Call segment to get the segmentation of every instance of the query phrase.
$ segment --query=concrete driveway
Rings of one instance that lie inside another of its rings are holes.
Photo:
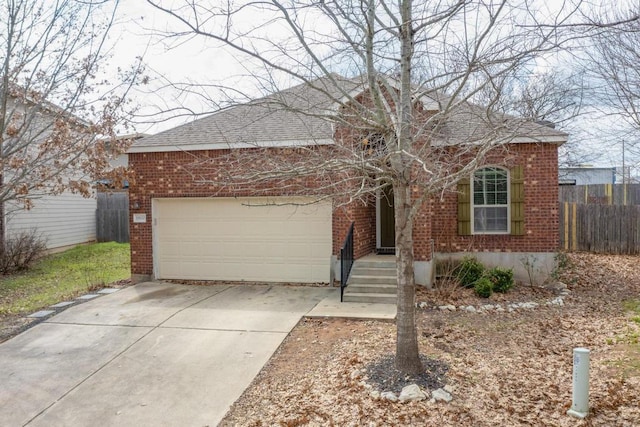
[[[260,370],[300,318],[335,290],[326,288],[242,285],[234,286],[187,286],[163,283],[143,283],[70,308],[0,345],[0,424],[10,426],[215,426]]]

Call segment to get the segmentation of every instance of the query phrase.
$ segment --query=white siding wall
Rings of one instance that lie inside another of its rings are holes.
[[[109,163],[112,168],[121,167],[127,167],[128,165],[128,154],[125,153],[120,155],[114,159],[111,159]]]
[[[8,237],[18,232],[35,228],[47,239],[47,247],[51,249],[93,241],[96,237],[96,211],[97,203],[95,197],[85,198],[79,195],[67,193],[56,196],[45,196],[34,201],[34,206],[30,211],[22,210],[12,211],[16,207],[10,203],[5,204],[6,213],[6,228]]]

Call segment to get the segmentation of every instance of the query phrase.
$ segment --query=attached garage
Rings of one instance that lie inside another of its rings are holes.
[[[310,204],[311,199],[301,198],[294,199],[249,197],[242,198],[153,198],[153,257],[155,277],[159,279],[177,279],[312,283],[329,281],[332,246],[332,208],[330,203]]]

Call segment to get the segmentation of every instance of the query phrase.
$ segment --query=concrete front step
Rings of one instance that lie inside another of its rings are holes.
[[[396,268],[382,268],[366,267],[362,267],[356,264],[352,267],[351,275],[366,276],[379,276],[390,277],[388,276],[395,277],[396,275]]]
[[[395,257],[372,256],[368,256],[355,261],[349,278],[347,287],[344,292],[343,301],[347,302],[396,304],[397,285]]]
[[[395,258],[391,257],[391,259],[383,261],[375,260],[359,259],[355,261],[354,268],[358,267],[367,268],[390,268],[395,270],[396,266]]]
[[[396,295],[397,291],[397,285],[381,284],[368,284],[352,283],[346,288],[352,293],[372,293],[389,294]]]
[[[384,284],[393,285],[397,284],[397,278],[394,276],[380,276],[358,275],[353,274],[349,276],[348,283],[349,285],[354,284]]]
[[[348,292],[346,288],[343,297],[343,302],[371,303],[396,304],[396,296],[394,295],[378,293],[362,293]]]

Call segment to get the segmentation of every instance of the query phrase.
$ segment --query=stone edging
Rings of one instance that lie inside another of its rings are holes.
[[[411,401],[416,401],[429,400],[430,403],[442,402],[449,403],[453,400],[453,387],[446,385],[442,388],[439,388],[430,392],[422,388],[416,384],[411,384],[404,387],[399,395],[392,391],[385,391],[381,392],[375,389],[365,381],[360,381],[360,384],[364,389],[369,391],[369,396],[375,400],[386,400],[393,402],[405,403]],[[360,371],[354,371],[350,376],[360,375]]]
[[[563,289],[558,296],[544,303],[530,302],[509,303],[504,305],[500,304],[487,304],[479,306],[467,305],[469,306],[463,305],[458,306],[452,305],[432,306],[425,302],[416,303],[416,308],[427,309],[431,309],[443,311],[464,311],[474,313],[497,312],[512,312],[524,309],[534,309],[540,306],[557,306],[561,307],[565,305],[564,298],[571,292],[567,289]]]

